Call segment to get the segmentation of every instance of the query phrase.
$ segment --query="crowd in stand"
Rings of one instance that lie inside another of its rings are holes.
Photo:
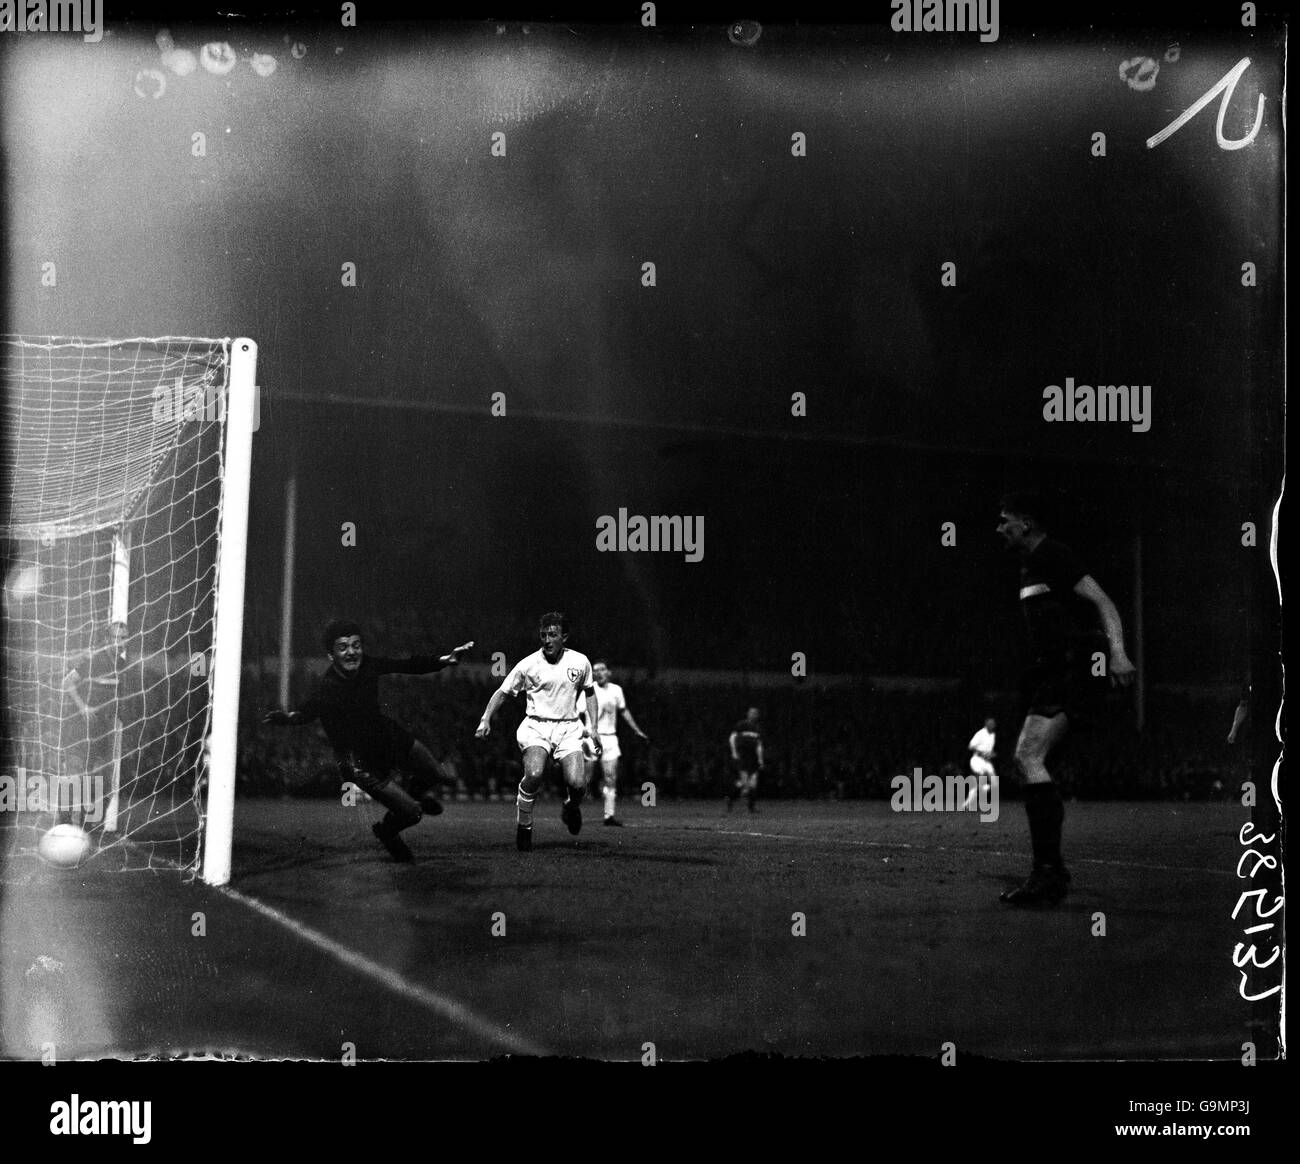
[[[821,671],[889,675],[916,674],[919,660],[929,675],[959,675],[977,658],[990,674],[1014,674],[1019,665],[1018,610],[1003,611],[1004,621],[970,623],[968,612],[957,610],[936,611],[924,619],[900,619],[845,609],[834,614],[831,642],[808,645]],[[530,649],[536,638],[535,614],[494,615],[444,603],[423,610],[399,609],[364,614],[368,650],[381,654],[441,653],[456,643],[469,639],[504,650],[514,658]],[[705,669],[770,669],[779,663],[769,644],[785,642],[786,630],[745,617],[742,625],[730,625],[711,613],[682,628],[671,644],[672,666]],[[648,636],[624,618],[591,611],[577,623],[572,644],[590,655],[597,651],[623,668],[653,668],[658,661],[651,656]],[[273,658],[278,652],[279,619],[275,609],[253,607],[245,617],[244,659]],[[315,603],[298,610],[299,642],[315,643],[315,631],[340,613],[328,604]]]
[[[743,683],[685,686],[659,680],[626,685],[628,701],[651,740],[649,747],[624,731],[620,783],[625,794],[637,794],[646,781],[655,783],[657,797],[719,797],[733,778],[727,735],[749,706],[760,707],[765,748],[762,794],[772,798],[889,798],[892,779],[920,767],[925,774],[967,773],[967,742],[987,711],[956,692],[881,691],[869,685],[748,689]],[[1244,777],[1244,753],[1224,743],[1233,708],[1168,696],[1152,703],[1145,731],[1134,731],[1130,704],[1112,704],[1108,720],[1070,736],[1053,769],[1067,796],[1106,799],[1202,799],[1228,795]],[[474,740],[474,727],[497,681],[454,673],[427,678],[390,676],[380,688],[385,712],[414,731],[455,774],[455,797],[475,799],[512,798],[521,773],[515,730],[523,713],[522,701],[508,700],[486,741]],[[260,714],[277,705],[274,678],[249,676],[244,683],[238,766],[239,789],[246,796],[336,795],[339,784],[332,754],[319,725],[289,730],[263,727]],[[1013,794],[1014,699],[1003,709],[990,709],[1003,720],[997,763],[1006,794]]]
[[[769,798],[889,798],[893,779],[919,768],[926,774],[967,773],[967,740],[990,712],[1000,720],[997,766],[1007,795],[1017,787],[1012,755],[1017,724],[1014,694],[988,704],[971,681],[947,691],[882,691],[866,678],[840,686],[797,685],[751,688],[742,677],[709,685],[674,683],[664,678],[627,680],[620,668],[647,664],[631,649],[609,653],[638,721],[652,739],[649,747],[624,730],[620,784],[626,796],[652,781],[658,797],[721,797],[734,777],[727,736],[749,706],[759,706],[766,751],[760,793]],[[1235,698],[1151,693],[1143,732],[1134,729],[1131,704],[1119,698],[1091,730],[1073,730],[1051,767],[1066,796],[1103,799],[1202,799],[1235,796],[1249,769],[1248,744],[1226,745]],[[424,678],[392,676],[380,685],[386,712],[424,740],[455,776],[454,797],[512,799],[522,771],[514,733],[523,712],[522,701],[507,700],[488,740],[474,740],[474,727],[498,680],[462,672]],[[262,714],[278,705],[275,675],[262,667],[274,655],[273,620],[252,616],[247,622],[237,773],[240,794],[270,796],[337,796],[339,781],[332,753],[319,724],[287,731],[262,725]],[[196,767],[206,723],[206,681],[186,671],[163,677],[133,671],[122,692],[123,752],[146,783],[160,785]],[[366,619],[366,648],[376,654],[440,653],[473,632],[489,643],[516,644],[515,660],[533,640],[536,628],[528,617],[469,625],[456,610],[435,609]],[[963,675],[955,655],[946,663],[931,638],[983,659],[984,646],[958,634],[905,626],[895,640],[881,633],[881,658],[925,658],[933,674]],[[60,755],[60,714],[42,715],[12,762],[41,770],[45,753]],[[301,700],[326,662],[322,654],[295,675],[295,698]],[[739,661],[721,651],[694,664],[735,669]],[[1018,662],[1012,653],[1000,668],[1014,679]],[[594,632],[582,643],[619,641],[613,629],[604,639]],[[9,686],[32,681],[10,666]],[[47,684],[54,699],[62,675],[53,673]],[[883,665],[877,674],[902,673],[904,667]],[[323,625],[327,611],[308,612]]]

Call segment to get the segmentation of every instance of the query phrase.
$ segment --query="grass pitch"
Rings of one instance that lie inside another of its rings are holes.
[[[162,874],[46,870],[23,887],[0,890],[0,1031],[5,1055],[36,1058],[54,1040],[62,1058],[211,1052],[286,1057],[376,1059],[477,1059],[518,1052],[639,1061],[648,1042],[659,1060],[716,1058],[750,1050],[793,1056],[937,1055],[949,1041],[962,1053],[1008,1059],[1236,1058],[1251,1026],[1230,956],[1241,931],[1230,915],[1242,886],[1235,873],[1244,809],[1224,804],[1068,803],[1064,847],[1074,893],[1054,910],[1014,911],[996,897],[1028,871],[1028,833],[1020,803],[1005,804],[1001,821],[981,825],[974,814],[893,814],[886,802],[765,802],[757,815],[698,800],[644,808],[623,797],[624,830],[602,827],[599,802],[586,801],[583,833],[572,838],[560,823],[558,800],[539,800],[533,852],[515,851],[513,803],[454,803],[406,833],[417,862],[393,864],[369,832],[377,807],[322,801],[239,801],[231,894]]]

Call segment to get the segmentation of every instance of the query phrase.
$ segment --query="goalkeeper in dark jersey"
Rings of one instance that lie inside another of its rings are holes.
[[[356,622],[338,620],[328,625],[322,639],[331,664],[307,702],[295,713],[279,710],[268,713],[263,722],[276,725],[298,725],[320,720],[335,752],[341,779],[352,782],[388,810],[383,819],[373,825],[373,831],[395,860],[408,862],[414,859],[399,832],[419,822],[424,814],[439,815],[444,808],[429,790],[433,783],[449,779],[429,749],[404,727],[379,712],[378,678],[387,674],[429,674],[457,664],[461,655],[474,647],[471,641],[442,656],[416,656],[403,660],[364,655],[361,628]],[[407,792],[392,775],[395,768],[411,773],[414,796]]]
[[[1025,783],[1025,800],[1033,852],[1033,870],[1024,884],[1002,894],[1000,900],[1011,905],[1053,905],[1066,895],[1070,880],[1060,850],[1064,805],[1046,764],[1047,757],[1066,734],[1072,721],[1086,714],[1091,669],[1082,631],[1082,614],[1099,621],[1108,644],[1108,674],[1111,685],[1128,686],[1136,671],[1125,651],[1122,623],[1114,604],[1067,546],[1048,537],[1042,498],[1022,492],[1004,497],[997,531],[1008,548],[1021,557],[1020,596],[1031,649],[1031,663],[1022,676],[1021,694],[1024,719],[1013,757]]]

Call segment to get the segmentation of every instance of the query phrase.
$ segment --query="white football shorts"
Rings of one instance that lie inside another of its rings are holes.
[[[577,719],[560,721],[542,720],[531,717],[525,717],[518,728],[516,738],[521,751],[531,747],[543,747],[555,760],[562,760],[570,755],[581,751],[582,729],[581,723]]]

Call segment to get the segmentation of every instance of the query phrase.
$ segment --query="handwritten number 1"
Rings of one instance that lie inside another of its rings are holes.
[[[1222,93],[1216,123],[1216,141],[1222,150],[1237,150],[1249,145],[1255,138],[1261,126],[1265,99],[1263,94],[1259,95],[1255,122],[1248,134],[1243,138],[1231,141],[1224,136],[1223,129],[1226,111],[1238,80],[1251,63],[1249,58],[1244,58],[1202,97],[1162,131],[1147,140],[1147,148],[1155,148],[1178,130],[1211,102],[1217,94]]]

